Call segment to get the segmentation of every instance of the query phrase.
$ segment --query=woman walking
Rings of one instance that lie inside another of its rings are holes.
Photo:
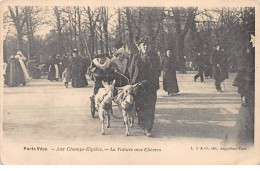
[[[51,56],[48,62],[49,71],[48,73],[48,77],[47,79],[51,81],[55,80],[58,81],[59,79],[59,71],[58,64],[58,60],[55,54],[54,56],[53,54],[52,58]]]
[[[168,91],[168,95],[174,95],[174,93],[178,93],[179,91],[177,79],[176,74],[176,67],[175,67],[177,62],[176,58],[173,56],[170,50],[167,50],[166,55],[163,59],[163,91],[164,89],[167,93]]]
[[[21,84],[25,86],[26,84],[30,82],[30,78],[28,72],[24,63],[24,62],[26,59],[23,54],[19,51],[18,50],[17,55],[11,57],[8,63],[6,70],[5,80],[5,84],[11,87],[15,87],[20,85]]]

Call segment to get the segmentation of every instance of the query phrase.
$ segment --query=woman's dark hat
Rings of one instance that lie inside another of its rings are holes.
[[[120,40],[115,43],[115,48],[118,49],[122,47],[124,45],[122,41]]]
[[[94,57],[96,58],[104,58],[110,56],[106,53],[102,53],[104,54],[99,54]]]
[[[148,43],[149,41],[148,37],[141,37],[138,42],[138,46],[139,45],[142,43]]]

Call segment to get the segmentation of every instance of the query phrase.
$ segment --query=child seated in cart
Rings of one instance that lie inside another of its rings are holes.
[[[102,81],[107,82],[112,82],[115,78],[115,72],[112,68],[112,64],[108,56],[108,54],[99,54],[97,55],[96,55],[94,59],[93,59],[89,68],[89,73],[92,80],[94,81],[93,96],[89,97],[92,99],[90,100],[94,100],[95,96],[100,88],[103,88]]]

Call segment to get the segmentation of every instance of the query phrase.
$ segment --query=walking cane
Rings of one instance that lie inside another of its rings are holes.
[[[220,65],[219,64],[217,65],[220,71],[220,74],[222,80],[222,71]],[[223,83],[224,90],[226,91],[225,84],[224,83],[224,79],[222,83]]]

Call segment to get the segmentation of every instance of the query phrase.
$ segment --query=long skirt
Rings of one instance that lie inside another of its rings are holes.
[[[75,71],[74,69],[74,73],[73,71],[71,76],[72,78],[72,87],[77,88],[79,88],[87,86],[88,84],[85,74],[82,70],[77,70]]]
[[[50,81],[55,80],[59,79],[59,72],[58,65],[56,64],[52,64],[51,66],[50,64],[48,76],[48,80],[52,80]]]
[[[163,90],[164,90],[169,93],[178,93],[179,91],[178,83],[177,81],[176,72],[164,72],[163,79]]]
[[[15,87],[19,85],[20,84],[26,85],[26,82],[24,76],[23,71],[19,62],[14,60],[13,60],[9,62],[7,66],[5,78],[5,84],[11,87]]]
[[[145,93],[142,91],[138,93],[138,94],[136,97],[136,103],[135,101],[136,107],[136,111],[138,115],[138,124],[141,129],[146,130],[149,132],[151,132],[153,127],[154,121],[155,107],[157,99],[157,92],[149,92]]]

